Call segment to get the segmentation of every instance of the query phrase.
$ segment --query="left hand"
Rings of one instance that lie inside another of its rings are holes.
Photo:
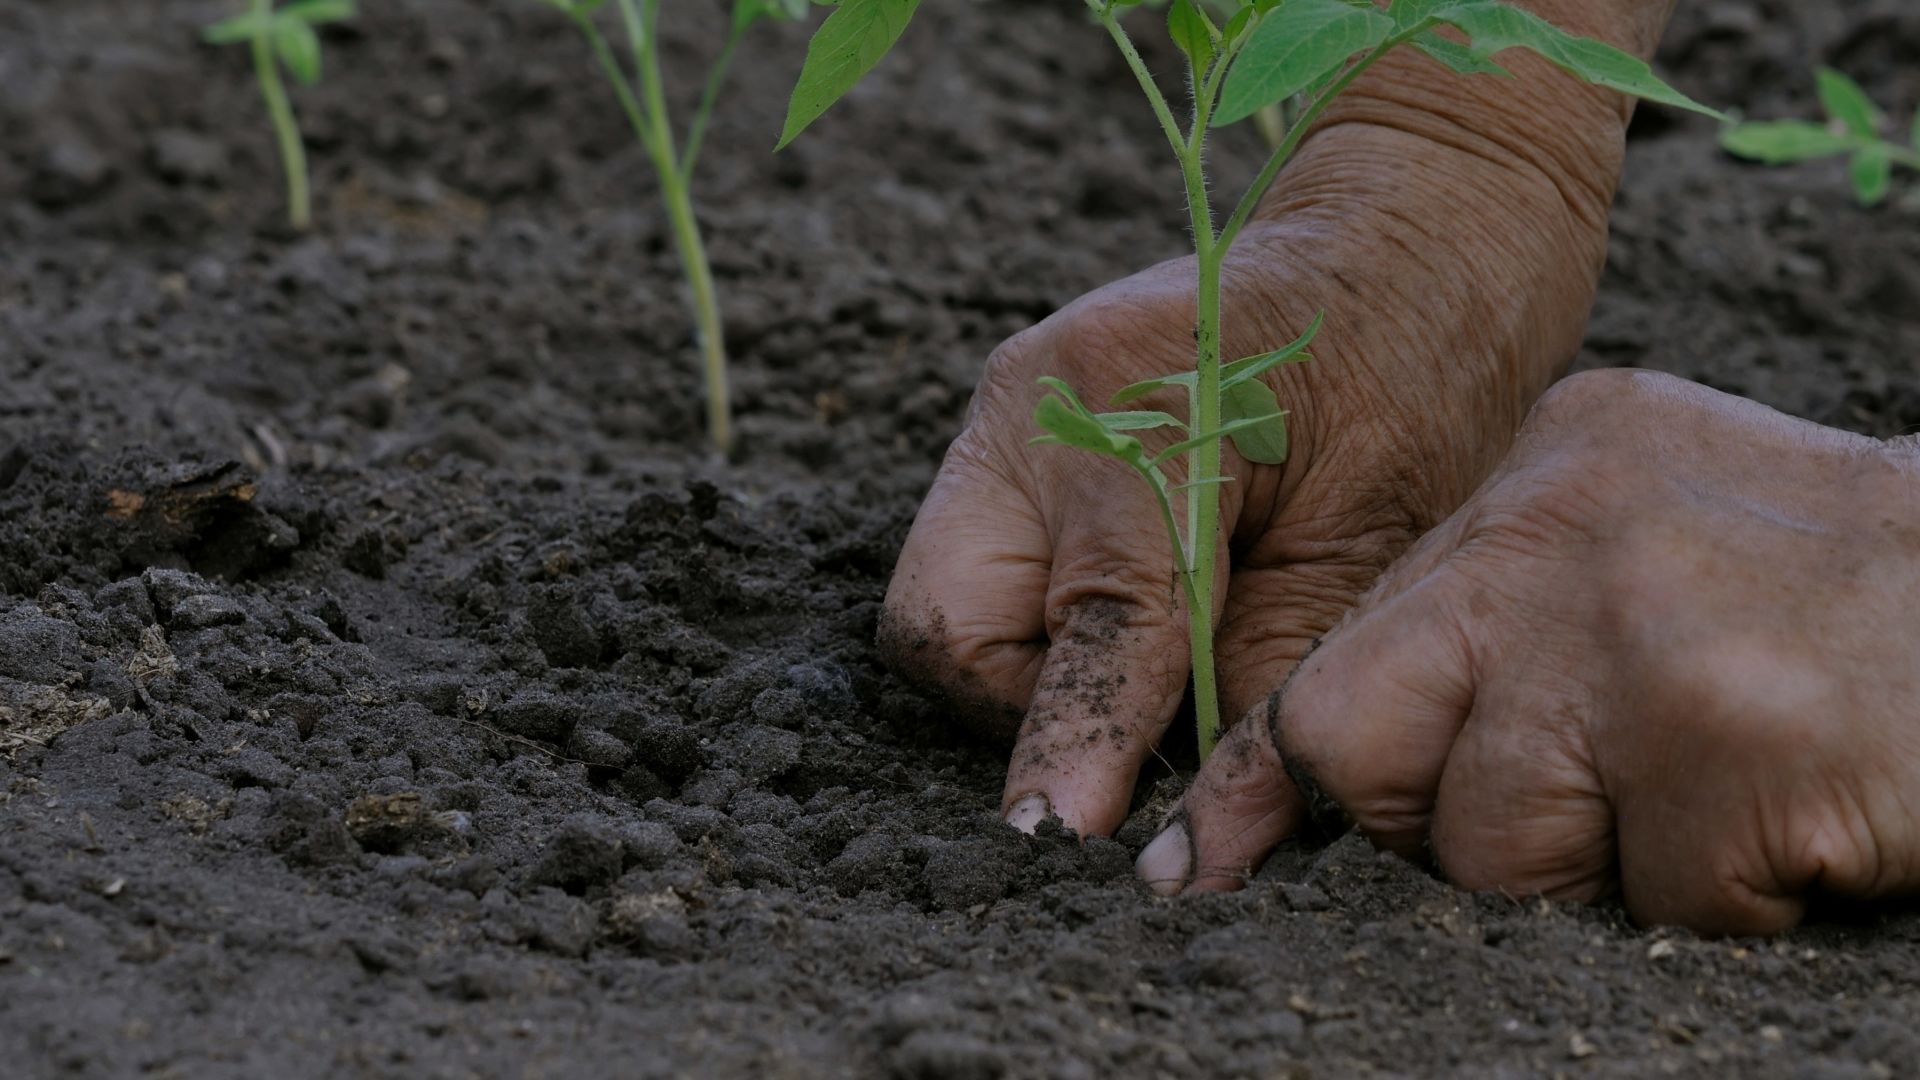
[[[1620,371],[1575,375],[1541,400],[1508,461],[1467,505],[1412,549],[1266,705],[1233,730],[1196,779],[1169,829],[1143,851],[1139,870],[1161,892],[1234,888],[1309,810],[1282,763],[1284,755],[1305,790],[1338,806],[1381,847],[1431,858],[1447,876],[1465,887],[1588,901],[1618,889],[1634,918],[1710,932],[1763,935],[1792,927],[1815,892],[1864,899],[1920,889],[1920,714],[1915,701],[1914,657],[1920,656],[1920,460],[1911,449],[1819,427],[1668,376]]]

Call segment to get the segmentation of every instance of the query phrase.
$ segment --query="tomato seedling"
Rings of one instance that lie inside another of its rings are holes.
[[[724,334],[714,279],[692,201],[694,171],[717,98],[738,45],[751,27],[764,20],[792,20],[804,17],[810,0],[733,0],[726,39],[710,67],[683,141],[677,139],[670,115],[659,56],[658,27],[659,0],[613,0],[623,26],[633,67],[631,75],[593,19],[609,0],[543,0],[572,19],[586,39],[656,175],[691,304],[704,378],[709,437],[724,453],[732,444],[732,422]]]
[[[1825,124],[1800,120],[1736,122],[1722,128],[1721,145],[1736,156],[1773,165],[1789,164],[1844,156],[1849,158],[1850,184],[1861,206],[1872,207],[1884,201],[1890,192],[1895,164],[1920,171],[1920,113],[1914,118],[1908,143],[1904,145],[1881,136],[1885,117],[1857,82],[1837,70],[1823,67],[1816,72],[1816,92],[1827,117]]]
[[[1303,361],[1322,320],[1317,316],[1294,341],[1264,354],[1222,362],[1222,264],[1268,188],[1329,104],[1375,62],[1399,47],[1412,47],[1457,74],[1512,77],[1494,58],[1509,48],[1529,49],[1576,78],[1649,100],[1720,116],[1666,85],[1639,59],[1599,42],[1568,34],[1530,12],[1492,0],[1396,0],[1385,10],[1366,0],[1237,0],[1222,20],[1194,0],[1173,0],[1166,13],[1166,28],[1184,56],[1192,113],[1184,126],[1157,85],[1119,16],[1141,0],[1083,0],[1135,76],[1181,169],[1197,264],[1194,368],[1126,386],[1109,403],[1120,406],[1163,390],[1179,390],[1187,400],[1184,418],[1162,411],[1094,411],[1064,381],[1047,376],[1034,416],[1043,433],[1032,443],[1067,446],[1109,457],[1137,473],[1151,490],[1171,542],[1175,573],[1187,606],[1199,748],[1203,759],[1217,742],[1220,729],[1213,650],[1214,572],[1218,534],[1223,439],[1251,462],[1277,465],[1287,457],[1287,414],[1263,376],[1280,365]],[[878,62],[902,33],[921,0],[842,0],[815,34],[792,98],[780,146],[791,141]],[[1225,220],[1216,221],[1207,197],[1206,140],[1210,131],[1296,97],[1294,115],[1266,163]],[[1176,442],[1151,453],[1135,432],[1172,428]]]
[[[273,127],[287,184],[289,221],[296,230],[306,230],[311,223],[310,190],[304,145],[279,68],[283,67],[302,85],[314,85],[321,76],[321,47],[315,26],[350,19],[356,14],[353,0],[298,0],[276,11],[273,0],[248,0],[247,11],[204,27],[203,40],[214,45],[248,43],[259,85]]]

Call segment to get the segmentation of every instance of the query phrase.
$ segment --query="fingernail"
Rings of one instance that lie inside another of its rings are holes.
[[[1051,804],[1046,795],[1039,793],[1034,793],[1021,798],[1004,814],[1006,823],[1021,832],[1031,835],[1036,831],[1040,823],[1052,814]]]
[[[1147,845],[1136,861],[1136,872],[1154,893],[1164,896],[1170,896],[1182,891],[1191,876],[1192,848],[1190,837],[1185,822],[1176,820]]]

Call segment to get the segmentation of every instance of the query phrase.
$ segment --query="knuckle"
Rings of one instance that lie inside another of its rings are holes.
[[[1156,572],[1160,562],[1139,553],[1115,550],[1103,544],[1090,549],[1061,557],[1055,564],[1045,603],[1049,632],[1056,632],[1098,608],[1100,621],[1112,625],[1116,616],[1122,619],[1124,628],[1138,630],[1163,628],[1174,620],[1171,572]]]
[[[1003,343],[988,356],[966,416],[970,427],[983,416],[1008,408],[1018,408],[1034,395],[1033,384],[1039,373],[1035,361],[1038,328],[1028,328]]]
[[[1728,631],[1675,648],[1670,635],[1650,622],[1642,625],[1639,645],[1653,673],[1653,685],[1666,701],[1663,711],[1673,717],[1680,733],[1693,741],[1726,742],[1754,746],[1819,748],[1838,735],[1837,726],[1823,722],[1837,691],[1835,676],[1787,643],[1774,641],[1763,631]]]
[[[1698,407],[1698,389],[1688,381],[1662,373],[1629,369],[1601,369],[1574,374],[1553,385],[1537,400],[1522,429],[1532,434],[1591,430],[1596,424],[1645,426],[1661,423],[1661,418],[1678,410],[1689,411]]]

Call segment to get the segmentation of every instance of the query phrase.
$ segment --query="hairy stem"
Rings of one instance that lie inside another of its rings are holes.
[[[1104,8],[1095,0],[1088,0],[1089,6],[1093,9],[1112,38],[1149,101],[1174,152],[1184,156],[1186,152],[1186,141],[1165,97],[1160,91],[1144,61],[1109,6]]]
[[[273,0],[251,0],[252,12],[259,21],[250,43],[252,57],[261,90],[274,130],[287,185],[289,221],[294,229],[304,231],[310,227],[311,217],[309,184],[304,146],[273,52],[270,34],[270,22],[273,12]]]
[[[1193,448],[1188,455],[1187,488],[1188,529],[1189,631],[1199,756],[1203,763],[1218,742],[1221,729],[1213,646],[1214,574],[1220,526],[1219,503],[1223,440],[1214,437]],[[1215,432],[1221,427],[1221,250],[1209,238],[1198,246],[1195,337],[1197,379],[1188,421],[1195,432]],[[1206,211],[1202,181],[1202,204],[1192,212],[1197,230]],[[1197,155],[1182,164],[1191,175],[1202,171]]]

